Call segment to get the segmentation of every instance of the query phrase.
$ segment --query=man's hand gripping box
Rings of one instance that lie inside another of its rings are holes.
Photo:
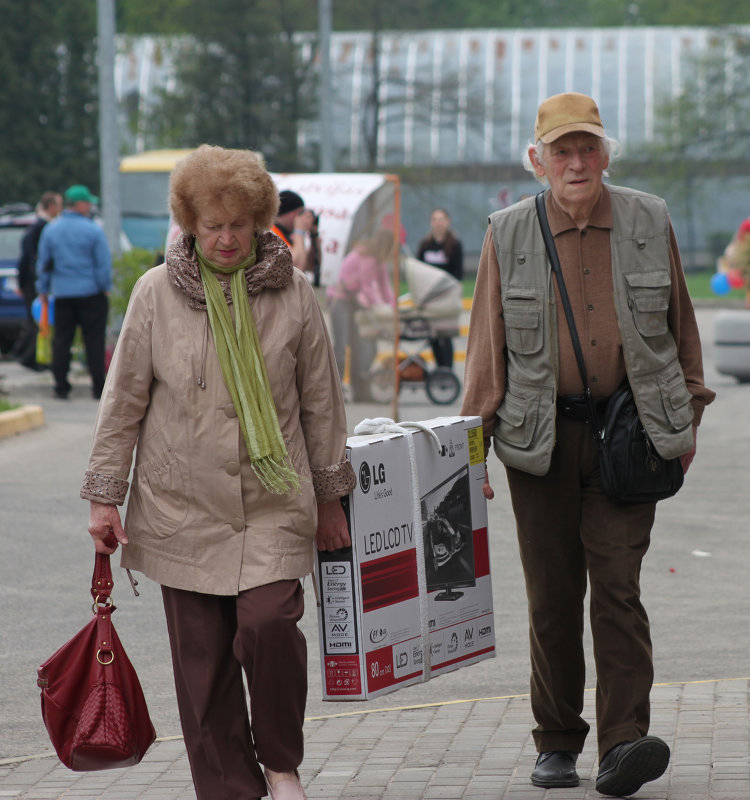
[[[485,499],[481,490],[485,479],[481,421],[476,417],[450,417],[392,427],[389,431],[348,438],[348,457],[358,477],[358,486],[344,501],[352,539],[352,548],[331,553],[318,552],[316,568],[320,590],[319,623],[324,700],[368,699],[495,655],[494,626]]]

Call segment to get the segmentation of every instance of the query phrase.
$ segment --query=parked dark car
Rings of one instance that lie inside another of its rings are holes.
[[[26,313],[23,299],[17,292],[18,287],[16,266],[20,253],[21,240],[26,230],[37,219],[32,206],[24,203],[18,203],[0,207],[0,352],[6,354],[12,346],[23,324]]]

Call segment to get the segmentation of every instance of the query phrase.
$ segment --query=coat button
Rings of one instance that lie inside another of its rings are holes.
[[[225,405],[224,410],[225,415],[229,418],[233,418],[237,417],[237,413],[232,403]]]
[[[232,461],[227,463],[225,467],[226,472],[231,476],[235,476],[239,474],[240,470],[240,463]]]
[[[244,530],[245,526],[244,520],[239,518],[234,518],[230,524],[233,530],[237,532]]]

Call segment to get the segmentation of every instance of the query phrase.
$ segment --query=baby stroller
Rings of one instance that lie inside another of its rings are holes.
[[[446,405],[456,401],[461,389],[458,378],[451,369],[443,367],[431,367],[420,353],[429,345],[429,339],[437,336],[454,337],[459,334],[459,320],[462,309],[462,287],[459,281],[444,271],[413,258],[405,258],[402,266],[409,292],[399,298],[397,309],[400,341],[411,343],[409,351],[399,355],[398,372],[398,388],[423,388],[431,401],[439,405]],[[361,337],[392,341],[394,332],[393,307],[383,306],[357,312],[356,318]],[[396,388],[396,372],[393,355],[375,361],[370,372],[370,391],[375,402],[386,403],[393,399]]]

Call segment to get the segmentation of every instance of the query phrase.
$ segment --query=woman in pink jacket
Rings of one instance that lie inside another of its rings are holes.
[[[365,402],[370,399],[369,382],[369,370],[376,353],[376,341],[361,337],[355,318],[355,311],[381,305],[393,306],[395,298],[388,270],[389,259],[393,251],[393,232],[383,228],[377,231],[370,239],[357,243],[342,261],[338,281],[327,292],[335,358],[341,379],[345,375],[347,346],[350,351],[349,371],[354,401]]]

